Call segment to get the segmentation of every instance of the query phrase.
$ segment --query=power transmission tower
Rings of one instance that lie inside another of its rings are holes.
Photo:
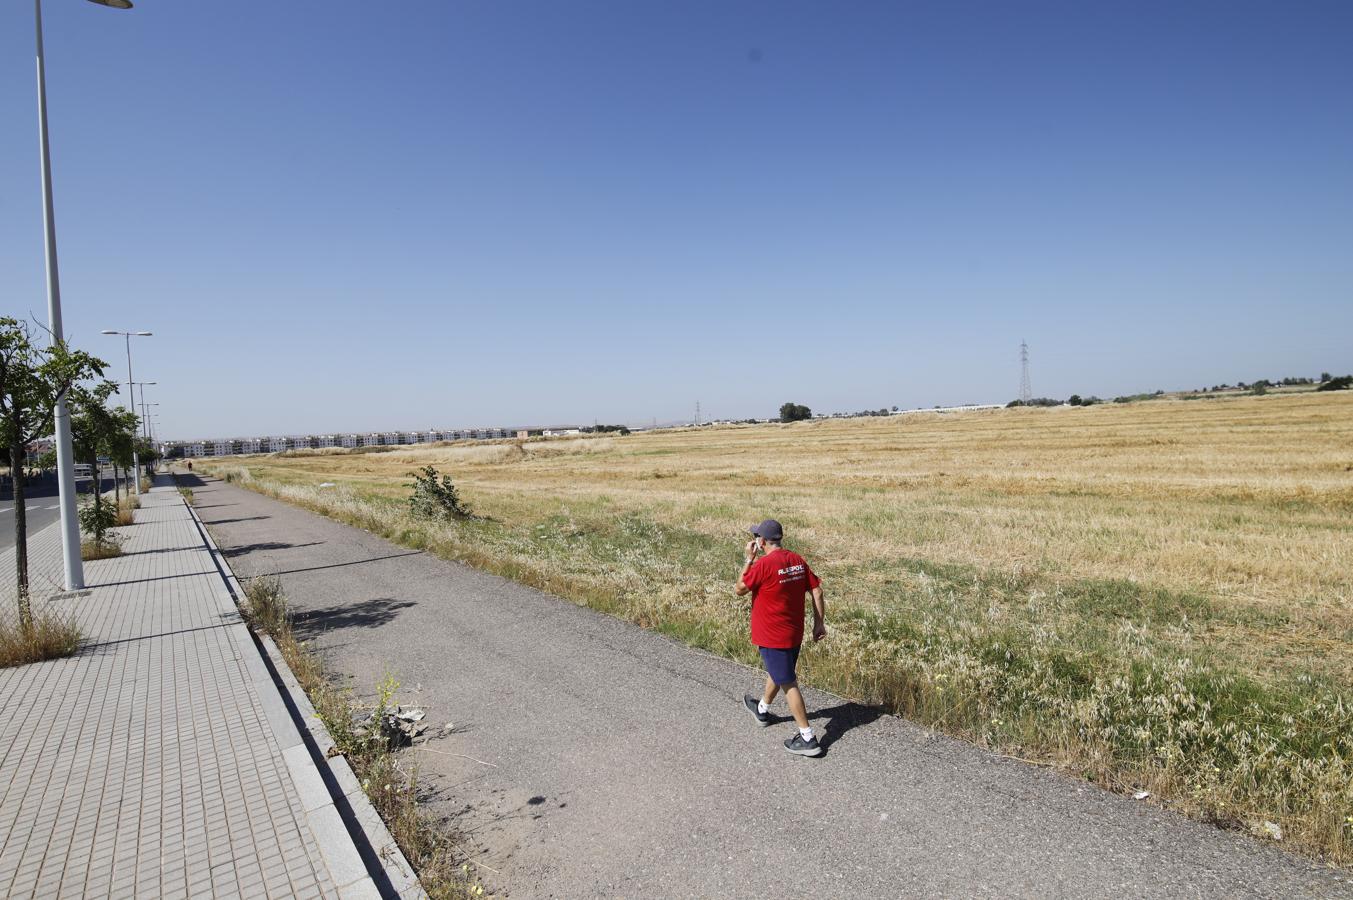
[[[1021,403],[1028,405],[1032,398],[1031,379],[1030,381],[1028,347],[1027,342],[1022,341],[1020,354],[1022,370],[1021,377],[1019,396]]]
[[[700,402],[697,400],[695,410],[695,425],[700,425],[701,419]]]

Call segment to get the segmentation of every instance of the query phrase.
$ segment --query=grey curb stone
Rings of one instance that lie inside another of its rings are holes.
[[[258,694],[266,699],[264,712],[274,729],[317,841],[343,898],[378,897],[382,896],[357,852],[328,787],[259,655],[245,654],[251,675],[261,679]],[[300,725],[309,735],[356,820],[390,884],[399,897],[411,900],[428,897],[413,869],[367,797],[345,757],[332,754],[336,745],[272,638],[261,634],[258,640],[301,719]],[[184,497],[183,501],[193,518],[237,608],[245,595],[237,577],[195,510]]]

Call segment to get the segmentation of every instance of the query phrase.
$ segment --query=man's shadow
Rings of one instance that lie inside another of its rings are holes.
[[[808,720],[825,720],[818,735],[818,741],[824,752],[829,751],[830,747],[845,734],[853,729],[871,724],[886,713],[881,707],[865,705],[850,700],[834,706],[810,711]]]

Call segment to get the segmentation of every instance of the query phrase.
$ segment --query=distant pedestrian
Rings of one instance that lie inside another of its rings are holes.
[[[191,461],[187,461],[186,466],[187,464],[187,468],[190,473],[193,471],[193,464]]]
[[[819,579],[801,556],[782,547],[783,529],[779,522],[769,519],[750,529],[753,539],[746,545],[745,564],[734,586],[737,596],[752,594],[751,639],[758,647],[768,674],[761,700],[745,694],[744,704],[759,724],[765,727],[773,722],[768,709],[779,692],[784,692],[798,729],[797,733],[783,743],[788,752],[816,758],[823,751],[808,720],[805,704],[798,686],[796,668],[804,632],[805,596],[812,595],[814,620],[812,635],[814,642],[826,637],[824,596]]]

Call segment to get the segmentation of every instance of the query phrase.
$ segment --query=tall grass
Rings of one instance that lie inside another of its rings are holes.
[[[18,621],[18,617],[8,612],[0,612],[0,668],[16,666],[72,655],[78,647],[82,636],[72,616],[62,614],[49,610],[34,610],[31,626],[26,627]]]
[[[997,750],[1052,764],[1115,790],[1142,790],[1188,814],[1262,835],[1280,827],[1283,844],[1340,863],[1353,862],[1353,480],[1353,403],[1304,396],[1179,402],[732,429],[607,439],[610,447],[545,457],[447,455],[447,447],[363,457],[255,461],[229,472],[237,482],[402,542],[505,575],[753,664],[744,608],[728,590],[740,553],[739,529],[773,511],[789,526],[788,542],[812,560],[829,589],[829,640],[804,648],[807,681],[886,708]],[[489,520],[438,524],[410,519],[403,504],[408,471],[416,462],[445,466]]]

